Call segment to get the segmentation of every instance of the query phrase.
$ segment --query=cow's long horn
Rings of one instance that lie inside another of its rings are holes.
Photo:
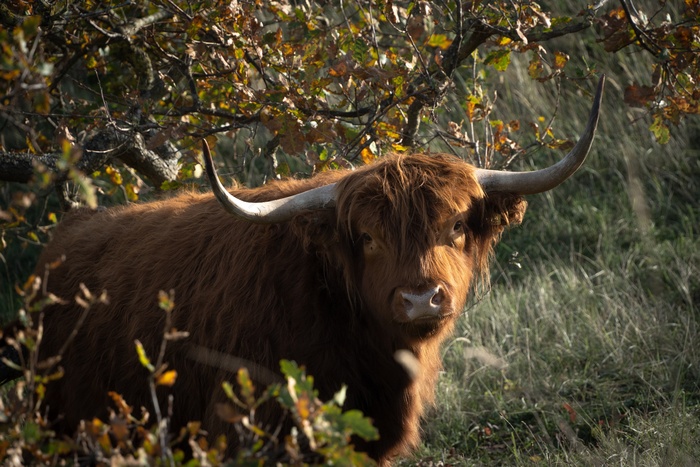
[[[476,176],[485,192],[509,192],[523,195],[541,193],[556,187],[572,175],[583,163],[589,151],[594,138],[598,121],[605,79],[604,74],[599,81],[595,98],[589,117],[586,129],[572,150],[559,162],[547,168],[529,172],[515,172],[481,169],[477,169]]]
[[[335,206],[335,183],[316,188],[291,196],[270,201],[260,202],[247,202],[239,199],[229,193],[220,182],[215,169],[207,142],[203,139],[203,154],[207,175],[211,183],[213,192],[220,203],[227,211],[235,216],[257,223],[277,223],[287,221],[301,211],[327,208]]]

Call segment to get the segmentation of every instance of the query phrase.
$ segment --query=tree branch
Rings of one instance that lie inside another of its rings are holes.
[[[441,67],[434,67],[428,79],[424,74],[417,78],[413,84],[415,89],[429,79],[434,81],[425,90],[422,96],[416,98],[407,111],[406,123],[402,131],[401,145],[412,146],[415,142],[420,120],[420,114],[423,108],[436,100],[442,93],[438,91],[449,79],[457,68],[481,45],[493,35],[502,35],[520,43],[524,40],[515,30],[490,25],[477,19],[470,19],[456,32],[456,36],[452,43],[445,53]],[[524,36],[528,42],[540,42],[578,32],[591,26],[591,20],[579,23],[570,24],[555,30],[538,33],[529,33]],[[468,40],[462,39],[469,34]]]
[[[491,36],[497,33],[485,23],[479,22],[468,21],[463,29],[457,32],[455,39],[445,53],[445,56],[442,63],[442,72],[447,76],[451,76],[458,66],[465,60],[482,44]],[[462,40],[473,27],[472,33],[466,41]]]
[[[531,32],[524,35],[528,42],[542,42],[581,31],[590,27],[591,25],[591,20],[588,20],[578,23],[569,24],[558,29],[544,32]],[[522,37],[513,29],[484,24],[484,26],[491,31],[491,34],[497,34],[518,42],[522,42]]]
[[[638,42],[641,47],[649,52],[655,57],[657,57],[661,51],[659,46],[652,40],[644,30],[639,27],[637,21],[641,22],[639,13],[631,0],[619,0],[624,11],[629,24],[633,31]]]
[[[142,29],[146,27],[166,19],[168,19],[174,16],[172,12],[165,10],[161,10],[153,14],[142,18],[137,18],[130,22],[119,27],[122,34],[127,38],[135,34]]]
[[[165,181],[174,180],[177,176],[179,155],[175,147],[170,143],[162,145],[154,151],[147,149],[143,135],[132,132],[121,132],[114,129],[106,129],[97,133],[83,144],[80,148],[82,155],[75,167],[84,173],[89,174],[101,168],[111,159],[118,159],[143,174],[158,188]],[[37,164],[42,165],[55,174],[55,182],[65,181],[67,174],[58,168],[57,161],[62,158],[62,154],[57,152],[40,154],[9,152],[0,152],[0,181],[28,183],[33,175]]]

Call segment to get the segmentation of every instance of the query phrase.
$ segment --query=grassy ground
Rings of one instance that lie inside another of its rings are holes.
[[[490,291],[469,309],[444,351],[445,369],[437,391],[438,404],[424,422],[424,442],[419,452],[401,465],[620,465],[669,466],[700,465],[700,205],[700,124],[692,121],[674,130],[675,140],[664,147],[653,142],[644,122],[630,123],[636,116],[622,104],[622,89],[645,65],[633,63],[641,58],[620,56],[608,64],[609,79],[599,134],[587,165],[563,186],[545,195],[532,196],[524,225],[507,233],[499,249]],[[519,79],[525,70],[516,63],[503,79],[512,115],[546,114],[551,98]],[[582,129],[590,97],[564,96],[562,101],[575,104],[561,110],[558,126],[572,136]]]

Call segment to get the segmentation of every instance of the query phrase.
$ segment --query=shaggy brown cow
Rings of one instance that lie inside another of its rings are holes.
[[[416,446],[419,440],[419,419],[433,399],[434,386],[441,366],[439,346],[452,330],[476,276],[487,274],[487,260],[505,225],[520,223],[526,204],[520,195],[549,190],[570,176],[583,161],[592,142],[598,115],[603,83],[601,79],[587,129],[572,152],[558,164],[540,171],[523,173],[484,171],[449,155],[392,155],[354,171],[331,171],[307,179],[271,183],[261,188],[228,192],[218,183],[207,148],[204,156],[215,194],[184,193],[170,199],[98,211],[79,210],[66,216],[41,257],[37,271],[42,276],[46,265],[65,254],[65,261],[48,275],[48,290],[60,297],[74,297],[81,282],[92,291],[107,290],[110,302],[92,310],[61,360],[66,376],[48,385],[46,396],[50,417],[60,421],[59,429],[70,433],[82,419],[105,415],[110,390],[118,392],[133,406],[151,407],[145,371],[138,363],[133,340],[140,339],[149,355],[157,355],[166,316],[155,301],[159,290],[175,289],[174,327],[191,333],[188,339],[170,344],[165,359],[180,375],[174,387],[173,428],[198,419],[211,434],[228,433],[231,442],[237,439],[229,424],[218,418],[213,404],[224,399],[219,382],[234,379],[229,369],[196,363],[187,355],[192,346],[202,346],[274,371],[282,359],[295,360],[315,376],[321,398],[329,398],[344,384],[348,385],[345,407],[358,409],[373,419],[381,438],[358,446],[383,465]],[[57,354],[83,310],[72,303],[45,309],[42,357]],[[420,371],[411,376],[395,357],[399,350],[412,352]],[[274,410],[259,415],[270,427],[278,424],[283,414]],[[216,198],[232,213],[225,214]]]

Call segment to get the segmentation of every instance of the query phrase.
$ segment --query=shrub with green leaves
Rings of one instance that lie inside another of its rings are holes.
[[[38,348],[41,344],[41,313],[44,305],[61,299],[51,296],[46,300],[34,303],[34,299],[41,286],[41,280],[36,278],[24,288],[27,307],[20,310],[22,326],[14,338],[5,338],[17,350],[18,362],[2,357],[2,364],[16,370],[20,377],[0,400],[3,426],[0,430],[0,461],[10,465],[21,465],[25,462],[42,464],[71,459],[91,459],[99,463],[140,463],[174,465],[221,465],[232,461],[237,465],[262,465],[272,461],[286,464],[375,465],[366,454],[354,450],[353,439],[373,440],[379,437],[370,420],[357,410],[343,411],[345,387],[329,401],[319,401],[313,378],[294,362],[285,360],[279,363],[284,383],[272,384],[258,394],[246,368],[238,369],[235,384],[221,382],[229,403],[217,405],[217,412],[220,417],[237,426],[239,447],[231,460],[226,453],[227,441],[225,437],[201,431],[199,422],[193,420],[175,436],[169,430],[169,413],[162,411],[155,393],[156,387],[177,385],[177,373],[169,368],[163,357],[168,342],[187,338],[187,334],[173,329],[167,318],[160,353],[153,362],[139,341],[135,342],[137,359],[148,371],[148,378],[141,383],[149,386],[153,397],[154,417],[144,408],[134,408],[120,394],[109,392],[113,404],[108,421],[97,418],[83,421],[74,439],[58,439],[51,429],[52,421],[43,416],[42,400],[48,383],[63,376],[59,355],[44,361],[37,361]],[[293,424],[289,434],[282,432],[280,426],[270,430],[256,422],[255,413],[261,404],[280,404]],[[94,304],[108,300],[106,295],[94,296],[84,286],[80,296],[75,297],[87,313]],[[174,306],[173,293],[160,292],[157,301],[168,318]],[[65,345],[70,345],[71,335]]]

